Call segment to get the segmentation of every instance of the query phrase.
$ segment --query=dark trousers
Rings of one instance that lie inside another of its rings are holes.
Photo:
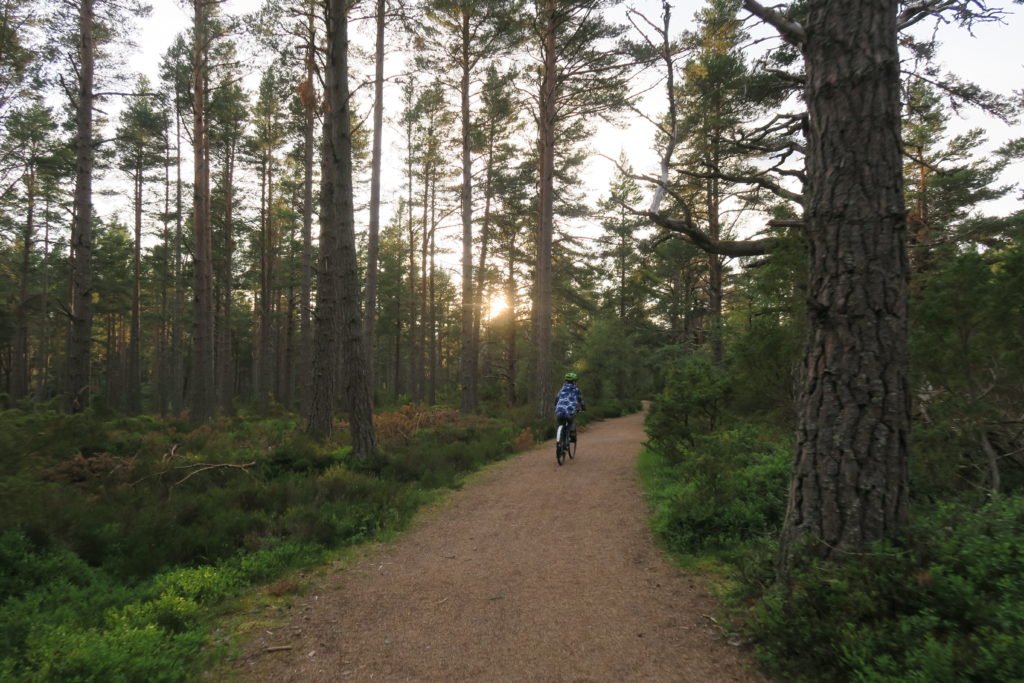
[[[570,437],[571,441],[575,442],[577,437],[576,430],[576,425],[575,421],[573,417],[559,416],[557,418],[559,426],[563,425],[567,425],[570,430]]]

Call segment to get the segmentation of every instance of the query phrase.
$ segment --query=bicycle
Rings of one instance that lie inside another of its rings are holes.
[[[558,426],[556,434],[556,462],[560,466],[564,463],[566,454],[570,459],[574,459],[576,451],[577,445],[576,441],[572,439],[571,418],[558,418]]]

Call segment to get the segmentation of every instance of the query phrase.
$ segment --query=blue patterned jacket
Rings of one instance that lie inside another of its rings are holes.
[[[555,405],[555,416],[560,417],[573,418],[583,405],[582,393],[576,384],[569,382],[565,382],[561,388],[556,398]]]

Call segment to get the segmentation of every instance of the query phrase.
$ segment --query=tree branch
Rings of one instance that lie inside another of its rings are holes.
[[[659,212],[647,211],[633,213],[646,217],[656,225],[665,229],[686,236],[695,246],[708,253],[733,257],[760,256],[770,253],[776,245],[777,240],[773,238],[768,238],[757,240],[738,241],[730,240],[714,240],[694,225],[692,221],[687,218],[683,219],[675,219],[667,217]]]
[[[775,28],[786,42],[799,46],[806,40],[806,34],[804,28],[798,23],[787,18],[772,8],[766,8],[755,0],[743,0],[743,7],[752,14]]]

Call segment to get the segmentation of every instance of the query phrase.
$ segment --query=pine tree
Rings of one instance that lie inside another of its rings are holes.
[[[328,48],[325,76],[328,111],[324,119],[324,161],[323,165],[321,253],[318,273],[316,342],[314,360],[314,391],[308,416],[308,432],[321,439],[331,433],[336,393],[336,350],[339,345],[342,351],[343,394],[348,404],[354,455],[361,460],[374,455],[376,447],[370,387],[367,382],[365,347],[361,338],[362,326],[355,247],[352,175],[352,135],[348,78],[348,20],[345,3],[340,0],[328,0],[327,39]]]
[[[154,105],[152,93],[147,79],[140,77],[135,84],[135,95],[122,115],[117,132],[116,146],[120,169],[128,175],[132,183],[132,197],[134,220],[133,279],[127,377],[125,402],[127,411],[132,414],[141,412],[142,364],[141,284],[142,280],[142,246],[144,199],[146,182],[151,179],[148,174],[162,162],[163,142],[163,117]]]
[[[12,399],[19,400],[29,396],[32,369],[31,365],[30,328],[32,297],[33,264],[36,260],[36,243],[41,209],[47,190],[46,175],[54,175],[58,141],[53,134],[56,124],[50,110],[36,100],[23,109],[15,110],[5,123],[5,136],[0,142],[0,155],[4,158],[19,158],[18,172],[20,176],[9,187],[8,193],[1,198],[4,204],[10,204],[12,215],[19,215],[21,258],[17,273],[18,289],[14,313],[14,333],[11,357],[10,394]]]
[[[617,53],[604,49],[603,43],[618,38],[622,29],[608,23],[597,10],[609,6],[604,0],[537,0],[533,28],[541,58],[538,106],[539,191],[535,279],[533,298],[534,404],[539,417],[551,414],[553,372],[552,355],[552,305],[553,287],[552,258],[555,207],[556,145],[559,130],[565,131],[599,112],[612,110],[624,105],[626,65]]]

